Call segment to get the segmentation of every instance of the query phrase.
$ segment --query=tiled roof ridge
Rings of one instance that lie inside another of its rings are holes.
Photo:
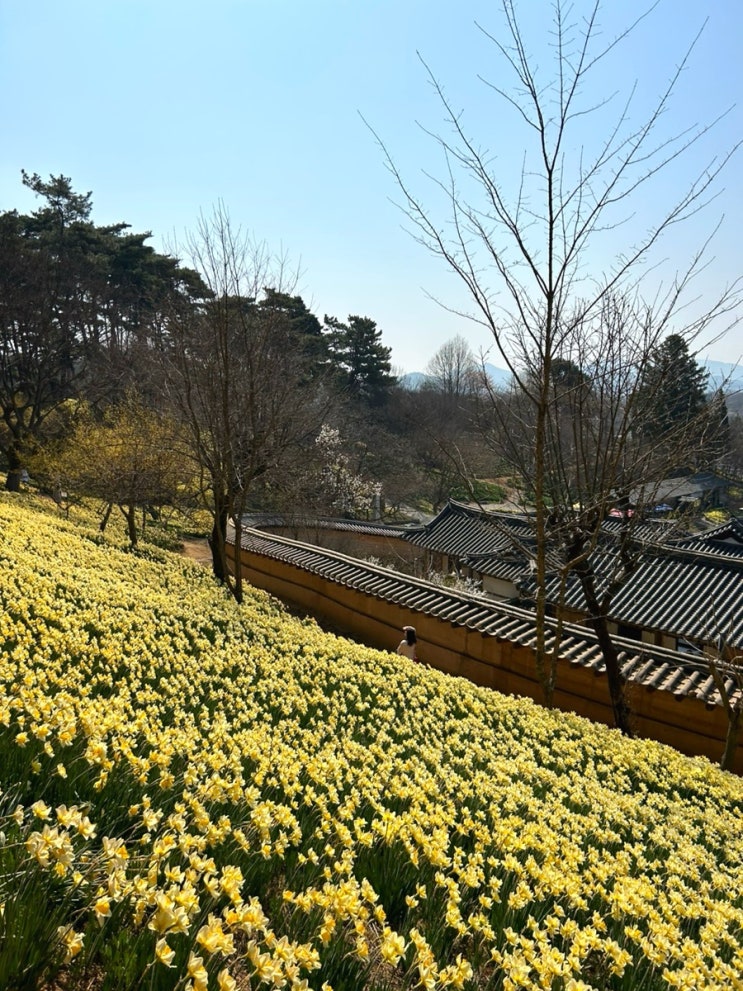
[[[688,539],[705,540],[714,540],[719,539],[721,535],[732,532],[739,536],[743,541],[743,521],[736,516],[732,516],[723,522],[699,530],[689,535]]]
[[[714,535],[733,529],[743,534],[743,525],[734,517],[723,525],[692,535],[676,536],[668,535],[665,540],[653,539],[639,531],[631,538],[651,552],[656,552],[657,556],[671,555],[676,559],[685,559],[692,563],[704,563],[722,567],[743,568],[743,561],[714,548],[703,549],[697,546],[683,546],[682,542],[693,541],[695,545],[699,541],[714,539]],[[445,509],[451,507],[485,521],[491,520],[495,526],[502,525],[505,531],[508,527],[502,520],[511,514],[495,514],[490,511],[473,507],[455,500],[449,500]],[[516,536],[511,532],[507,535],[518,544],[527,556],[529,540]],[[467,558],[484,557],[491,552],[483,551],[467,553]],[[529,523],[529,516],[514,514],[512,518],[520,522]],[[615,541],[619,536],[608,530],[603,536],[611,542]]]
[[[653,558],[658,559],[665,557],[684,561],[691,564],[703,564],[707,566],[739,571],[743,570],[743,559],[716,549],[697,546],[697,541],[701,538],[696,538],[693,543],[686,546],[682,546],[657,542],[642,542],[645,548],[651,552]]]
[[[531,517],[525,512],[496,511],[486,509],[481,506],[477,506],[454,499],[449,499],[438,515],[448,510],[455,510],[483,520],[498,523],[508,520],[527,524],[531,522]]]
[[[335,517],[314,516],[309,514],[292,514],[264,512],[258,513],[252,512],[243,515],[244,524],[260,530],[263,526],[296,526],[317,527],[323,529],[352,529],[400,537],[414,530],[422,524],[387,523],[377,520],[365,520]]]
[[[477,505],[452,498],[449,498],[446,505],[450,505],[477,514],[513,516],[527,518],[527,513],[513,513],[506,511],[496,512],[492,510],[487,510],[477,503]]]

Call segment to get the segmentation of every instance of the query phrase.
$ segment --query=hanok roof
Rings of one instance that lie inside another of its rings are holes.
[[[428,550],[455,557],[474,567],[476,561],[482,565],[483,573],[495,574],[494,569],[501,570],[498,561],[515,565],[518,560],[527,571],[536,542],[534,520],[529,516],[485,511],[451,500],[430,523],[408,530],[405,536],[408,541]],[[650,520],[632,522],[633,539],[651,542],[665,541],[688,535],[677,521]],[[600,528],[606,536],[619,535],[626,524],[620,519],[606,519]]]
[[[743,648],[743,559],[721,554],[683,549],[660,548],[643,556],[637,568],[614,596],[609,609],[609,616],[617,622],[709,644],[715,643],[721,635],[727,644],[738,649]],[[585,612],[586,605],[582,590],[576,577],[571,575],[565,591],[564,606]],[[606,551],[595,554],[592,560],[601,581],[601,576],[611,574],[612,555]]]
[[[249,552],[280,560],[330,581],[452,624],[479,631],[484,636],[490,636],[532,648],[536,645],[535,617],[530,611],[440,586],[334,552],[278,536],[271,536],[254,529],[246,529],[242,535],[242,547]],[[706,662],[691,656],[617,637],[615,641],[619,650],[623,674],[629,680],[647,688],[670,691],[678,698],[695,697],[710,705],[721,705],[722,701]],[[560,656],[571,664],[589,668],[600,674],[605,673],[605,665],[596,637],[584,627],[565,623],[560,644]],[[725,687],[734,705],[742,694],[733,677],[725,676]],[[548,622],[548,650],[554,642],[553,626]]]
[[[672,540],[682,539],[688,536],[688,531],[679,520],[651,519],[647,520],[632,520],[631,529],[633,539],[640,541],[652,543],[666,543]],[[627,524],[619,518],[606,518],[601,525],[601,533],[608,536],[620,536]]]
[[[486,554],[472,554],[464,557],[462,563],[466,566],[480,575],[502,580],[515,584],[520,582],[529,568],[529,560],[526,555],[517,553],[512,555]]]
[[[697,473],[668,478],[663,480],[658,487],[655,496],[658,503],[663,503],[671,500],[684,501],[692,501],[702,498],[705,493],[729,487],[731,483],[729,479],[723,477],[713,472],[697,472]]]
[[[685,549],[705,552],[733,558],[743,557],[743,526],[739,520],[733,518],[718,527],[675,541],[674,546]]]
[[[635,572],[613,598],[609,614],[614,621],[695,641],[714,643],[721,634],[730,645],[743,649],[743,525],[734,519],[725,524],[692,537],[681,532],[678,525],[656,521],[633,524],[633,537],[646,543],[648,549]],[[419,546],[458,558],[462,563],[483,575],[529,586],[534,580],[530,549],[534,546],[533,522],[527,517],[488,513],[451,501],[432,522],[408,535],[407,539]],[[563,605],[584,613],[587,604],[576,576],[569,578]],[[592,557],[599,577],[611,575],[614,550],[603,548]],[[621,521],[607,520],[601,527],[606,536],[616,535],[623,525]],[[547,593],[558,594],[556,579]]]
[[[431,551],[463,559],[467,555],[487,554],[507,557],[518,553],[518,548],[533,542],[534,537],[533,524],[528,518],[504,513],[493,513],[473,508],[455,501],[449,501],[434,519],[417,530],[410,533],[407,538],[411,543]]]

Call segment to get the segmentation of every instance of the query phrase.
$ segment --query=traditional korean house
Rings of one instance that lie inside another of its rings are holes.
[[[618,636],[691,654],[743,654],[743,525],[736,520],[692,536],[670,521],[651,520],[633,525],[633,538],[645,545],[636,570],[613,597],[610,608],[611,629]],[[530,601],[534,587],[534,523],[529,517],[483,511],[452,501],[428,524],[407,534],[408,540],[425,551],[429,569],[469,578],[479,583],[483,592],[498,600],[524,604]],[[577,576],[569,576],[565,589],[561,588],[557,560],[548,563],[553,577],[546,592],[552,611],[575,623],[587,622],[587,607]],[[622,520],[609,518],[603,526],[606,539],[591,558],[599,586],[615,571],[616,538],[621,531]]]

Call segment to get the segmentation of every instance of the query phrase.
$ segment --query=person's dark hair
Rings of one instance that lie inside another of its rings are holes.
[[[415,629],[412,627],[404,627],[407,642],[410,646],[416,644],[417,640]]]

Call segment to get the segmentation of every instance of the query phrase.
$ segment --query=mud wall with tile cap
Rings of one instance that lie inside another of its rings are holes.
[[[402,636],[402,626],[410,624],[416,628],[420,660],[434,668],[506,694],[523,695],[541,703],[544,697],[537,675],[535,653],[531,647],[418,612],[329,579],[282,560],[242,549],[241,558],[244,579],[291,605],[300,608],[360,642],[382,649],[395,650]],[[718,763],[724,749],[728,723],[722,706],[711,706],[689,695],[630,683],[628,689],[636,736],[663,742],[690,756],[702,755]],[[559,661],[554,706],[594,721],[613,725],[606,675],[576,659]],[[734,771],[743,775],[743,738],[737,745]],[[227,549],[232,564],[234,559],[232,546]]]

